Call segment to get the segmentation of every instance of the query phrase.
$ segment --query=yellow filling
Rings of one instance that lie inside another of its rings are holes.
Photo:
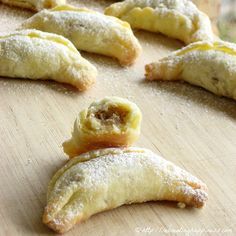
[[[212,44],[197,45],[190,48],[188,48],[184,49],[177,53],[175,54],[178,56],[179,56],[183,55],[192,51],[206,51],[210,50],[221,51],[226,53],[230,55],[236,55],[236,50],[233,49],[223,45],[217,42],[216,42]]]
[[[51,8],[51,11],[74,11],[83,12],[96,13],[95,11],[85,8],[79,8],[69,5],[60,5],[56,7],[55,6],[52,10]]]

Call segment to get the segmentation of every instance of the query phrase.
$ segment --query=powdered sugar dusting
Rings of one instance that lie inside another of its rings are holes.
[[[110,56],[118,58],[121,64],[132,64],[139,54],[141,47],[138,41],[135,37],[128,23],[111,16],[107,16],[98,12],[83,8],[78,8],[70,6],[62,6],[49,10],[45,10],[35,15],[22,24],[22,28],[32,28],[48,32],[62,35],[72,41],[77,48],[77,49],[91,52]]]
[[[204,88],[218,95],[236,99],[236,85],[235,81],[236,73],[235,59],[236,53],[236,46],[232,43],[221,41],[203,41],[201,42],[193,43],[188,46],[177,51],[155,63],[151,64],[146,67],[146,74],[148,79],[173,80],[181,79],[190,83]]]
[[[79,89],[85,89],[85,87],[89,87],[94,82],[96,75],[96,68],[92,66],[89,62],[82,58],[79,53],[70,41],[58,35],[46,33],[35,30],[26,30],[24,31],[17,31],[0,35],[0,75],[3,76],[36,79],[52,79],[61,82],[69,83],[75,86]]]
[[[90,216],[105,209],[113,208],[125,204],[155,200],[172,200],[184,202],[185,204],[197,207],[201,207],[207,199],[206,187],[204,183],[192,175],[150,151],[146,149],[136,148],[119,149],[114,148],[110,149],[101,149],[84,154],[70,161],[64,168],[60,175],[52,182],[53,186],[50,186],[49,201],[58,204],[53,199],[68,192],[72,191],[73,195],[68,200],[65,207],[57,209],[57,216],[56,218],[66,214],[73,218],[70,205],[76,208],[78,203],[81,210],[81,204],[83,205],[81,214]],[[75,212],[74,217],[78,216]]]
[[[42,26],[42,30],[44,30],[50,29],[50,25],[46,24],[53,24],[53,25],[54,31],[63,35],[70,35],[79,30],[80,35],[85,33],[88,34],[96,40],[104,40],[104,37],[109,36],[113,31],[122,38],[128,38],[132,31],[128,31],[127,28],[130,28],[126,24],[115,18],[114,17],[106,16],[101,13],[89,10],[85,10],[76,8],[65,8],[65,10],[55,10],[51,11],[49,10],[45,10],[35,15],[23,24],[27,27],[38,27],[34,24],[38,21],[43,23],[38,23],[39,25],[44,24],[46,25],[45,29]],[[97,44],[102,43],[98,41]]]

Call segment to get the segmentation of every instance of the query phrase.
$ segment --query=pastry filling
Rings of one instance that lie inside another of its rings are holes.
[[[127,119],[128,111],[123,109],[120,107],[118,107],[112,106],[105,110],[98,110],[94,115],[95,118],[99,121],[101,125],[109,126],[118,125],[124,125]]]

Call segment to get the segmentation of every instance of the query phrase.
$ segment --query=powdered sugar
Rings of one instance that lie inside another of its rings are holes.
[[[70,6],[61,6],[50,10],[45,10],[35,15],[26,21],[22,26],[24,28],[33,28],[44,31],[59,34],[71,40],[77,48],[77,49],[110,56],[118,58],[121,64],[132,64],[133,62],[139,54],[141,48],[128,23],[122,21],[114,17],[108,16],[98,12],[83,8],[78,8]]]
[[[201,42],[193,43],[188,46],[177,51],[155,63],[146,66],[146,75],[148,79],[171,80],[183,80],[195,85],[202,87],[218,95],[236,99],[236,83],[235,79],[236,75],[236,63],[235,65],[236,47],[234,44],[222,41],[203,41]]]
[[[26,30],[24,31],[17,31],[7,34],[0,35],[0,75],[2,76],[23,78],[38,79],[52,79],[61,82],[69,83],[75,85],[78,89],[83,90],[93,84],[96,76],[96,68],[92,66],[89,62],[82,58],[79,53],[70,41],[58,35],[43,32],[35,30]]]
[[[58,201],[66,201],[66,207],[56,209],[58,217],[68,215],[73,215],[70,205],[76,208],[78,204],[83,206],[79,214],[89,216],[105,209],[113,208],[125,204],[155,200],[171,200],[180,201],[192,206],[201,207],[207,199],[206,186],[198,179],[182,169],[167,161],[161,157],[146,149],[137,148],[136,147],[124,149],[101,149],[84,154],[72,160],[61,170],[55,176],[50,184],[49,202],[54,202],[53,204],[58,205],[57,198],[61,195],[66,198]],[[78,217],[75,212],[74,217]]]

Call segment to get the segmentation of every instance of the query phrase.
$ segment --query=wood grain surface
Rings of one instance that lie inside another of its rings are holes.
[[[202,210],[190,209],[178,209],[175,204],[163,202],[155,202],[126,206],[110,211],[98,214],[87,221],[77,226],[66,235],[166,235],[236,235],[236,102],[232,100],[218,97],[206,91],[183,83],[159,82],[144,82],[144,65],[166,55],[171,51],[181,47],[181,43],[159,35],[140,31],[135,33],[143,47],[143,53],[135,65],[129,68],[121,68],[115,60],[101,56],[82,52],[83,56],[97,66],[99,73],[97,84],[85,93],[79,93],[71,87],[52,82],[0,78],[0,235],[50,235],[54,233],[41,223],[42,212],[46,202],[46,196],[47,184],[57,169],[63,166],[67,160],[61,146],[62,142],[69,137],[74,120],[79,111],[97,99],[112,95],[124,97],[133,101],[141,108],[143,115],[142,134],[136,145],[150,149],[156,152],[202,179],[209,186],[209,199],[207,205]],[[0,5],[0,31],[8,31],[13,30],[25,19],[31,16],[32,12]],[[84,5],[94,9],[101,10],[113,1],[84,1],[68,1],[77,6]]]

